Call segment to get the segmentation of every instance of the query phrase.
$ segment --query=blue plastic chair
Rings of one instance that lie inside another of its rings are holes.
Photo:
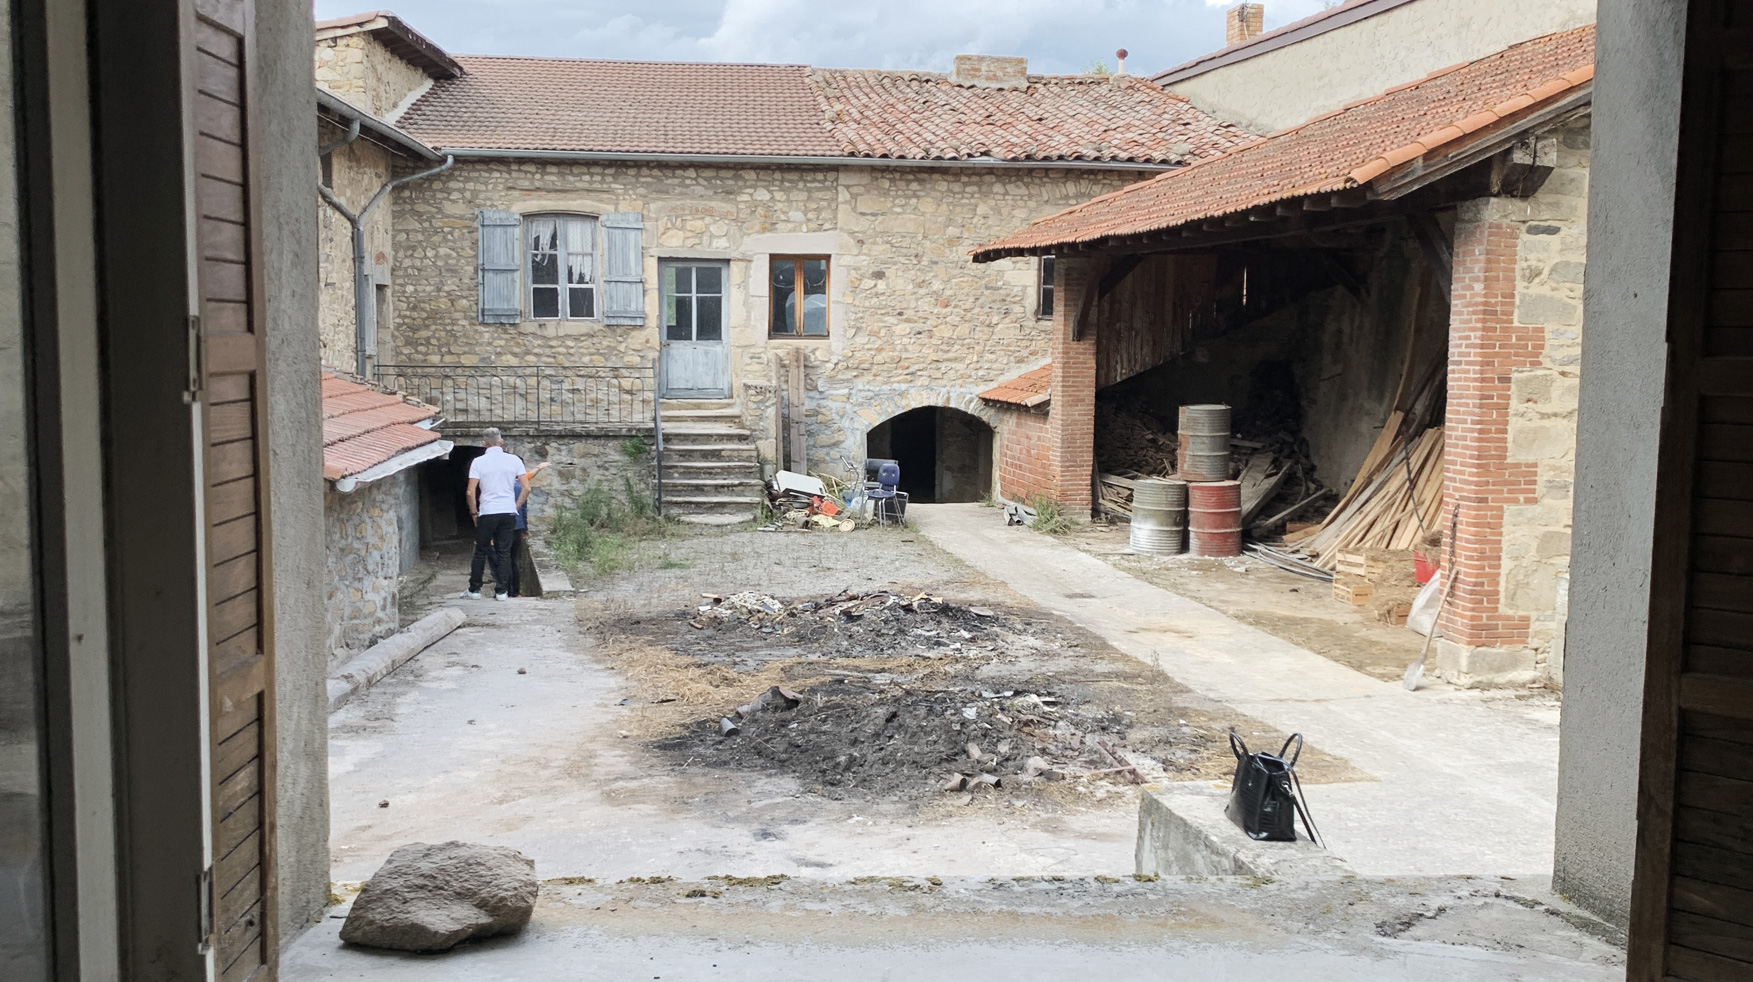
[[[876,488],[871,488],[866,491],[866,497],[872,501],[880,524],[886,525],[886,518],[896,494],[899,481],[899,467],[895,464],[889,463],[881,466],[878,471]]]

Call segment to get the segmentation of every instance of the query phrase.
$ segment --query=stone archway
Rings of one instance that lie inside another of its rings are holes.
[[[994,430],[984,419],[955,407],[923,406],[894,415],[871,429],[866,436],[866,458],[898,460],[901,470],[901,488],[913,503],[977,502],[992,490]]]

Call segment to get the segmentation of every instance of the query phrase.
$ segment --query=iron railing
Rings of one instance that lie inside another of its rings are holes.
[[[532,426],[543,431],[608,429],[655,430],[657,415],[657,368],[655,362],[638,366],[499,366],[379,365],[377,375],[379,383],[437,407],[450,427],[492,426],[513,430]]]

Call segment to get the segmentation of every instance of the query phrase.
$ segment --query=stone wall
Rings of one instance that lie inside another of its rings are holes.
[[[328,646],[331,668],[398,630],[398,598],[401,569],[399,515],[405,491],[403,485],[413,477],[406,471],[363,486],[348,494],[326,489],[324,512],[327,545],[325,578],[328,594]]]
[[[1539,193],[1530,198],[1490,198],[1463,204],[1456,227],[1445,492],[1460,505],[1461,579],[1442,625],[1446,639],[1438,646],[1439,666],[1466,676],[1546,670],[1558,626],[1558,589],[1569,564],[1587,224],[1588,120],[1569,123],[1559,133],[1559,164]]]
[[[953,406],[994,424],[996,416],[975,394],[1045,359],[1049,324],[1035,318],[1037,261],[1012,259],[976,266],[967,251],[1044,216],[1139,178],[1131,171],[957,167],[742,167],[669,164],[467,160],[445,174],[398,191],[395,232],[399,305],[393,358],[398,362],[465,365],[520,364],[645,365],[657,354],[658,262],[662,259],[720,259],[729,262],[728,332],[732,388],[765,461],[773,461],[774,375],[781,352],[804,351],[811,468],[850,475],[862,461],[865,432],[891,415],[924,405]],[[646,325],[629,328],[584,321],[484,325],[477,322],[477,211],[485,207],[530,213],[639,211],[645,215]],[[768,338],[768,260],[773,254],[823,254],[831,256],[828,339]]]
[[[544,534],[556,512],[571,506],[584,491],[597,484],[608,488],[618,500],[624,499],[630,482],[633,494],[651,499],[655,489],[655,455],[649,439],[639,436],[582,434],[535,436],[510,432],[505,435],[506,450],[521,457],[530,469],[546,461],[550,466],[535,479],[528,507],[528,519],[533,535]],[[481,447],[480,434],[446,428],[446,437],[455,441],[458,447]],[[452,452],[459,460],[465,455]]]
[[[1504,608],[1530,617],[1529,642],[1537,651],[1537,663],[1546,667],[1558,624],[1555,609],[1560,579],[1569,570],[1587,236],[1588,168],[1592,136],[1588,119],[1571,124],[1559,134],[1559,165],[1523,214],[1518,246],[1517,323],[1538,328],[1543,336],[1538,364],[1520,368],[1512,374],[1509,424],[1509,460],[1533,464],[1537,482],[1534,504],[1506,509],[1503,548],[1505,565]]]
[[[424,72],[395,55],[379,41],[364,32],[316,41],[315,47],[315,80],[318,85],[377,117],[389,120],[404,100],[428,81]]]
[[[323,364],[350,372],[355,371],[355,302],[351,224],[321,197],[317,198],[319,293],[318,319]],[[342,203],[357,214],[391,175],[393,156],[382,147],[363,138],[330,153],[332,188]],[[393,252],[392,236],[394,197],[384,199],[365,224],[366,261],[374,286],[392,286]],[[376,350],[372,350],[368,333],[368,355],[375,358],[391,349],[394,317],[375,318],[377,297],[373,295],[373,317],[376,323]],[[325,119],[319,123],[319,139],[323,144],[337,139],[344,131]]]

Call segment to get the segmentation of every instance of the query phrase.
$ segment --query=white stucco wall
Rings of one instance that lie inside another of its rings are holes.
[[[1170,90],[1189,98],[1199,109],[1262,133],[1284,128],[1423,76],[1432,71],[1484,56],[1521,41],[1595,22],[1595,0],[1419,0],[1314,37],[1169,84]]]

